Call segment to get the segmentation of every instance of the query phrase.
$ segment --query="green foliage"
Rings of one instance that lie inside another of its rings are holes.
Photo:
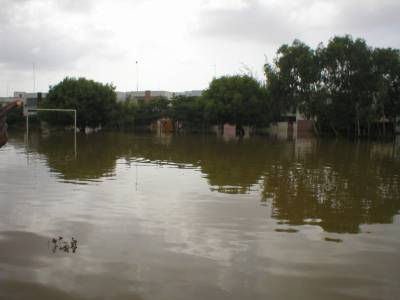
[[[173,98],[172,103],[171,112],[171,116],[174,120],[179,122],[181,127],[194,131],[198,131],[204,128],[205,123],[204,112],[205,107],[203,99],[199,97],[178,96]]]
[[[376,85],[375,94],[377,106],[377,116],[382,118],[386,117],[395,123],[395,118],[400,115],[400,50],[388,48],[384,49],[378,48],[374,50],[373,55],[374,73],[376,77]]]
[[[240,126],[257,126],[266,125],[269,120],[269,107],[265,89],[252,77],[245,75],[237,75],[235,76],[225,76],[213,80],[208,88],[204,93],[203,97],[205,114],[206,121],[210,124],[221,124],[228,123]]]
[[[112,112],[111,117],[111,121],[109,124],[109,128],[126,129],[131,129],[141,127],[141,128],[150,126],[152,122],[156,121],[161,118],[166,118],[170,117],[171,113],[170,103],[167,98],[162,97],[158,97],[148,101],[129,99],[123,102],[118,102],[115,106]]]
[[[14,108],[7,113],[7,124],[10,126],[14,126],[18,125],[26,123],[25,122],[25,118],[23,115],[23,107],[21,106]]]
[[[87,126],[92,127],[96,127],[100,125],[106,125],[111,119],[113,110],[115,109],[116,99],[115,88],[110,84],[104,84],[83,78],[76,79],[67,77],[60,83],[50,88],[48,95],[41,105],[42,107],[49,108],[77,109],[77,117],[78,127],[82,129]],[[71,125],[73,122],[73,116],[65,113],[44,113],[43,116],[49,123],[57,125]]]
[[[285,94],[293,107],[299,106],[301,112],[305,113],[308,117],[313,115],[312,105],[311,101],[314,95],[315,89],[315,85],[318,80],[318,71],[317,62],[315,58],[314,51],[302,42],[295,40],[292,45],[293,46],[283,45],[278,51],[278,57],[275,64],[280,71],[281,80],[287,84],[283,85],[286,89]]]
[[[126,100],[128,101],[121,102],[117,102],[112,112],[111,116],[111,120],[109,123],[109,127],[113,128],[122,129],[130,129],[134,128],[135,122],[137,115],[137,106],[135,102],[131,100]]]
[[[141,101],[137,104],[135,114],[136,116],[135,121],[135,125],[142,126],[150,125],[152,122],[157,120],[161,118],[170,117],[170,104],[168,100],[164,97],[158,97],[147,101]]]
[[[371,125],[387,118],[393,121],[400,112],[400,81],[399,77],[400,68],[399,51],[391,49],[371,49],[363,39],[354,39],[348,35],[341,37],[333,37],[325,48],[321,43],[315,51],[296,39],[291,46],[283,45],[278,51],[274,64],[264,66],[268,89],[273,105],[273,116],[275,120],[287,112],[293,112],[297,109],[316,124],[315,129],[320,131],[327,132],[353,134],[357,136],[369,135]]]
[[[336,37],[329,42],[328,46],[320,51],[320,58],[322,70],[322,77],[321,79],[328,94],[332,100],[329,107],[339,118],[335,118],[331,120],[331,124],[338,130],[349,130],[352,126],[359,137],[361,134],[361,126],[366,126],[370,118],[372,111],[374,80],[372,69],[372,50],[367,46],[365,41],[360,39],[354,40],[348,35],[343,37]]]

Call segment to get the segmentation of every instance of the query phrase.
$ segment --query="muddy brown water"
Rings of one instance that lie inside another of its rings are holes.
[[[8,145],[0,149],[0,299],[251,299],[400,299],[400,144],[395,142],[356,142],[328,139],[301,139],[288,141],[261,137],[244,140],[225,140],[210,136],[157,136],[122,133],[101,133],[78,137],[75,151],[73,136],[68,133],[43,136],[33,132],[28,140],[22,133],[11,132]]]

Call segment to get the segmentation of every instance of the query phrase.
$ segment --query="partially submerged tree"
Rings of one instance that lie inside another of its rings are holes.
[[[270,94],[274,101],[275,114],[294,113],[298,110],[308,118],[314,120],[317,114],[318,108],[318,99],[319,78],[320,74],[319,69],[318,62],[315,55],[315,51],[305,44],[296,39],[290,46],[286,44],[280,47],[273,65],[267,64],[264,67],[268,87]]]
[[[203,129],[205,125],[204,110],[204,102],[201,97],[177,96],[172,99],[171,116],[174,121],[178,121],[183,128],[188,129],[194,131],[199,131]]]
[[[204,92],[203,96],[205,108],[205,115],[206,121],[210,124],[217,124],[221,125],[227,123],[235,125],[239,128],[243,126],[262,126],[268,124],[269,120],[269,107],[265,89],[261,85],[258,81],[251,77],[246,75],[237,75],[235,76],[224,76],[212,81],[208,89]]]
[[[135,114],[136,116],[135,121],[135,125],[144,126],[150,125],[154,121],[155,121],[161,118],[165,118],[170,116],[170,103],[167,98],[163,97],[158,97],[147,101],[141,101],[137,104]]]
[[[319,57],[322,75],[321,79],[328,96],[331,100],[328,108],[334,111],[331,115],[331,126],[337,130],[345,130],[350,133],[352,127],[356,136],[361,136],[361,127],[366,127],[371,120],[372,116],[372,108],[374,84],[374,79],[372,71],[372,50],[367,46],[365,41],[361,39],[354,40],[348,35],[343,37],[336,37],[331,40],[326,48],[321,49]]]
[[[375,95],[376,116],[381,119],[386,119],[386,118],[392,122],[394,130],[396,127],[396,120],[397,116],[400,116],[400,50],[389,48],[384,49],[382,48],[376,48],[373,53],[373,65],[376,84]],[[382,122],[383,128],[383,134],[387,133],[386,132],[385,122]]]
[[[350,35],[332,38],[326,47],[320,44],[315,51],[296,39],[291,46],[283,45],[278,51],[274,64],[265,64],[265,73],[267,81],[267,88],[271,97],[274,119],[278,120],[280,116],[297,109],[314,123],[316,131],[331,132],[337,134],[344,133],[355,136],[370,135],[371,124],[382,124],[384,136],[386,134],[385,125],[389,119],[395,128],[396,116],[400,115],[400,58],[398,50],[390,49],[373,49],[367,45],[364,39],[353,39]]]
[[[86,126],[91,127],[97,127],[100,125],[105,125],[110,122],[113,110],[116,104],[116,98],[115,87],[110,84],[104,84],[83,78],[76,79],[67,77],[60,83],[50,88],[49,92],[46,98],[42,103],[42,107],[49,108],[77,109],[77,124],[80,129],[84,129]],[[63,113],[47,113],[43,116],[49,123],[63,126],[72,124],[73,120],[73,116]]]

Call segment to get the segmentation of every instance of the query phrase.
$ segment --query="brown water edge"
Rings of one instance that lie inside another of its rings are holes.
[[[0,299],[295,299],[397,299],[400,294],[399,249],[400,169],[399,150],[396,144],[307,139],[292,141],[281,141],[258,138],[242,141],[225,141],[209,136],[161,137],[115,133],[78,136],[77,152],[75,156],[72,135],[31,136],[27,147],[23,135],[13,134],[9,145],[0,151]],[[78,241],[76,252],[52,251],[51,240],[59,235],[70,241],[74,236]]]

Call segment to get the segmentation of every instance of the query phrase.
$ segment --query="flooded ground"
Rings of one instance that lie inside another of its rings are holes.
[[[11,133],[9,144],[0,150],[0,299],[175,299],[400,299],[400,147],[394,143],[307,139],[292,141],[281,141],[260,137],[242,141],[226,141],[209,136],[158,137],[117,133],[106,133],[78,136],[76,150],[72,134],[44,136],[32,134],[28,143],[22,133]]]

